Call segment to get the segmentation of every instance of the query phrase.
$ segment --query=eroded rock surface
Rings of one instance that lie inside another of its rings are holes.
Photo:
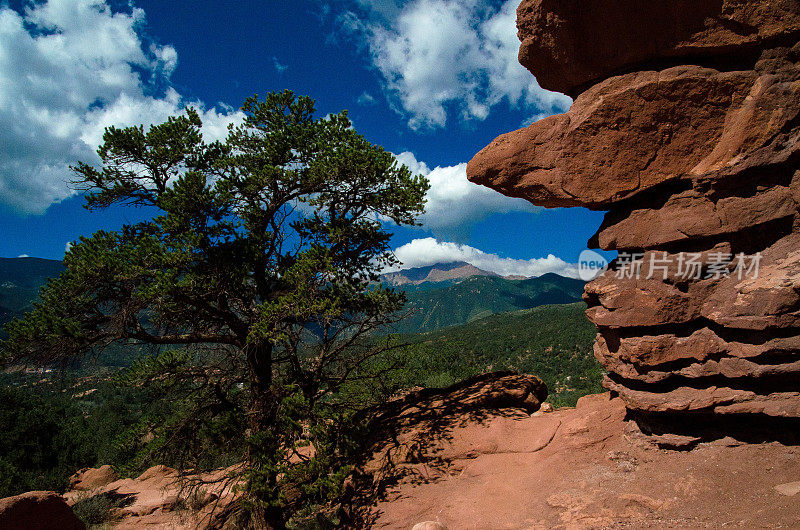
[[[118,479],[109,466],[79,470],[71,480],[71,488],[63,497],[57,496],[66,508],[100,497],[107,499],[113,506],[107,516],[107,525],[118,530],[146,528],[192,529],[211,527],[218,523],[216,517],[238,496],[232,491],[236,481],[232,478],[240,466],[236,466],[202,474],[181,473],[164,465],[157,465],[148,469],[138,477]]]
[[[606,273],[587,285],[588,317],[599,327],[595,353],[608,372],[606,386],[620,395],[633,413],[660,420],[669,417],[698,419],[697,425],[722,416],[744,417],[758,424],[800,419],[800,46],[800,2],[793,0],[671,0],[653,3],[629,0],[523,0],[518,10],[520,61],[536,75],[543,86],[577,96],[570,111],[498,137],[467,165],[470,180],[545,207],[577,206],[609,211],[589,246],[620,251],[620,257]]]
[[[715,64],[743,70],[765,48],[785,43],[794,44],[800,32],[800,19],[796,0],[676,0],[653,2],[634,0],[524,0],[518,10],[518,35],[522,43],[519,54],[520,63],[534,73],[542,87],[574,95],[592,83],[618,73],[633,70],[643,70],[642,65],[673,64]]]
[[[85,468],[81,469],[71,476],[69,482],[70,490],[77,491],[96,489],[118,480],[118,476],[110,465],[104,465],[97,468]]]
[[[74,513],[63,497],[52,491],[32,491],[19,495],[0,499],[0,530],[16,530],[20,529],[33,530],[46,530],[50,529],[69,530],[85,530],[86,526]]]
[[[414,469],[387,486],[385,497],[372,508],[371,528],[403,529],[413,527],[418,521],[434,521],[446,527],[482,530],[511,529],[703,528],[770,528],[795,527],[800,516],[800,481],[800,448],[775,442],[742,445],[731,438],[699,443],[692,451],[664,450],[647,437],[627,417],[624,402],[607,394],[582,397],[576,409],[561,409],[535,416],[508,410],[503,414],[490,413],[478,418],[463,415],[453,423],[448,436],[430,437],[412,425],[398,431],[398,447],[412,439],[420,440],[414,453],[393,460],[397,466]],[[659,444],[677,448],[694,441],[688,436],[664,435],[658,438]]]
[[[365,452],[365,463],[344,483],[353,503],[342,514],[342,528],[510,529],[689,528],[793,528],[800,519],[800,447],[774,442],[742,443],[729,437],[700,443],[689,435],[664,434],[656,438],[645,436],[628,417],[624,401],[607,393],[582,397],[575,408],[553,409],[536,405],[546,392],[540,380],[528,375],[488,374],[445,390],[413,392],[383,405],[371,426],[376,429],[374,452]],[[134,479],[123,479],[89,490],[73,490],[64,495],[70,505],[102,495],[118,502],[107,525],[116,529],[161,528],[225,528],[221,514],[238,496],[225,477],[237,474],[238,468],[221,469],[201,477],[182,474],[166,466],[156,466]],[[33,492],[25,496],[43,496],[56,500],[62,511],[69,513],[64,499],[51,492]],[[206,486],[187,497],[187,479],[201,478]],[[0,500],[0,529],[4,506],[19,502],[12,498]],[[666,450],[662,447],[684,447],[697,443],[693,451]],[[73,528],[65,525],[42,528]]]

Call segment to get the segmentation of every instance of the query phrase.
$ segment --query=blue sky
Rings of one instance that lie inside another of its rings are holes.
[[[96,162],[94,151],[105,126],[157,123],[189,104],[201,108],[206,138],[222,137],[226,126],[240,118],[237,108],[247,96],[287,88],[314,98],[321,115],[347,108],[357,130],[392,153],[414,170],[427,174],[432,183],[423,228],[397,230],[392,244],[409,267],[462,258],[501,273],[534,275],[549,271],[573,274],[571,266],[602,219],[602,213],[578,209],[542,210],[465,181],[465,162],[498,135],[569,107],[569,98],[540,90],[533,77],[516,62],[517,41],[513,18],[518,0],[491,2],[483,0],[369,0],[228,2],[197,0],[190,2],[91,0],[50,0],[46,3],[0,2],[0,256],[26,255],[60,259],[68,242],[101,228],[112,229],[141,218],[145,212],[116,208],[100,213],[84,211],[81,198],[68,188],[68,165],[79,160]]]

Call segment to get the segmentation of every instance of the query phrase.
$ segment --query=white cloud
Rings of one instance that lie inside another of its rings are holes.
[[[383,76],[385,89],[393,102],[410,115],[409,126],[415,129],[445,126],[448,116],[447,107],[456,107],[462,119],[485,119],[493,106],[506,99],[512,106],[520,106],[533,117],[541,117],[567,110],[572,101],[567,96],[543,90],[527,70],[517,62],[518,44],[515,27],[516,9],[521,0],[507,0],[499,10],[492,8],[487,0],[415,0],[402,7],[391,1],[359,0],[360,7],[370,15],[364,20],[351,10],[338,17],[341,27],[363,39],[373,63]]]
[[[402,263],[402,268],[420,267],[443,263],[461,261],[469,263],[478,268],[496,273],[503,276],[516,275],[530,277],[540,276],[546,273],[554,273],[573,278],[578,278],[577,264],[570,264],[551,254],[543,258],[526,260],[500,257],[496,254],[487,253],[470,246],[457,244],[452,242],[441,242],[433,238],[425,238],[414,240],[397,248],[394,252],[397,257]]]
[[[227,133],[227,124],[241,119],[241,114],[227,107],[206,109],[202,102],[184,100],[169,84],[169,78],[179,62],[175,48],[148,43],[140,34],[145,12],[134,7],[130,13],[113,12],[103,0],[51,0],[45,4],[31,3],[22,14],[0,5],[0,201],[22,213],[42,213],[50,205],[74,194],[67,183],[72,176],[68,166],[79,161],[97,163],[96,149],[106,126],[151,125],[178,113],[188,104],[197,107],[204,122],[203,134],[207,140],[223,138]]]
[[[394,156],[414,173],[421,173],[427,177],[431,186],[426,197],[425,213],[420,218],[424,228],[428,229],[435,235],[450,239],[465,240],[474,224],[493,214],[519,211],[524,212],[537,212],[542,210],[523,199],[511,198],[489,188],[468,181],[466,175],[466,163],[430,169],[424,162],[417,160],[412,152],[404,152]]]
[[[356,100],[359,105],[366,106],[373,105],[376,101],[374,97],[365,90]]]
[[[18,258],[27,258],[30,256],[27,254],[21,254],[16,257]]]

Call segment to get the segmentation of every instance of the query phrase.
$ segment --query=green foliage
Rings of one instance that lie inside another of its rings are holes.
[[[602,391],[602,368],[592,354],[592,346],[596,333],[595,329],[585,316],[583,303],[546,306],[533,309],[495,315],[464,325],[447,328],[442,330],[402,337],[412,344],[402,360],[404,379],[400,386],[443,387],[484,372],[508,369],[540,376],[549,388],[549,401],[555,406],[573,406],[581,396]]]
[[[127,370],[117,375],[115,380],[118,384],[125,385],[132,385],[142,383],[148,383],[157,382],[166,374],[173,374],[187,369],[191,360],[191,356],[187,350],[183,349],[168,349],[153,355],[147,355],[136,358]],[[170,379],[164,379],[163,382],[168,382]]]
[[[129,500],[124,496],[119,496],[119,498],[115,498],[111,495],[95,495],[77,501],[72,507],[73,511],[77,517],[89,527],[106,523],[113,521],[112,510],[116,508],[124,507]]]
[[[0,497],[17,494],[31,490],[65,490],[69,476],[79,468],[124,461],[124,456],[114,436],[136,422],[143,410],[152,405],[148,395],[140,390],[119,388],[98,377],[91,380],[64,376],[7,374],[0,377],[0,429],[4,434],[0,441]]]
[[[4,436],[0,437],[0,496],[14,495],[29,490],[45,489],[44,486],[55,484],[63,488],[71,471],[85,461],[85,456],[79,454],[80,448],[69,439],[60,418],[71,412],[69,404],[35,393],[6,387],[0,389],[0,402],[4,403],[0,411],[0,426],[4,431]]]
[[[600,391],[601,369],[590,353],[595,330],[585,319],[582,303],[502,314],[431,333],[383,339],[382,352],[363,365],[332,397],[308,412],[309,402],[294,388],[283,401],[281,430],[295,438],[295,452],[285,450],[264,469],[278,469],[289,473],[293,486],[282,502],[291,500],[296,510],[290,522],[297,527],[336,526],[336,517],[325,504],[341,492],[341,480],[358,452],[363,426],[353,423],[351,411],[379,403],[398,391],[415,386],[443,388],[462,379],[492,369],[510,368],[542,376],[550,390],[549,401],[557,406],[572,405],[582,395]],[[208,358],[180,350],[167,350],[138,360],[129,371],[110,376],[97,369],[75,373],[83,382],[45,375],[47,384],[36,384],[43,376],[6,375],[0,378],[0,393],[6,406],[0,412],[0,429],[7,433],[0,443],[0,495],[14,495],[30,489],[63,489],[69,476],[79,467],[111,464],[124,476],[135,476],[154,464],[209,469],[237,464],[246,452],[241,415],[231,412],[211,416],[185,452],[168,451],[170,438],[195,409],[189,398],[171,390],[168,378],[158,377],[163,367],[190,366],[194,362],[209,362]],[[302,460],[290,467],[285,459],[307,450],[310,437],[318,449],[314,459]],[[307,427],[310,417],[327,418],[315,427]],[[79,399],[72,397],[94,387],[98,391]],[[242,390],[230,399],[242,399],[246,393]]]
[[[139,355],[125,372],[108,378],[89,395],[77,382],[40,386],[22,377],[19,387],[1,386],[0,426],[9,434],[0,442],[0,486],[7,491],[61,487],[75,468],[109,463],[128,476],[156,463],[200,471],[244,461],[242,519],[257,527],[335,527],[339,522],[333,507],[342,493],[342,483],[360,449],[358,412],[411,385],[443,386],[486,370],[508,368],[540,374],[550,387],[556,403],[568,403],[597,386],[600,371],[588,352],[593,333],[579,306],[551,307],[478,319],[486,313],[569,300],[578,287],[556,278],[510,285],[494,278],[463,282],[439,297],[449,314],[412,325],[428,329],[459,321],[470,324],[402,340],[378,337],[397,319],[406,295],[377,283],[382,267],[396,263],[380,218],[411,225],[422,210],[427,183],[354,131],[345,112],[315,119],[313,101],[287,91],[245,101],[245,123],[231,128],[226,142],[204,143],[199,115],[192,110],[151,127],[108,128],[99,152],[103,167],[76,165],[76,184],[86,190],[89,210],[113,205],[146,206],[156,213],[152,219],[80,239],[64,257],[65,272],[47,283],[31,312],[9,324],[1,350],[4,363],[78,367],[77,361],[99,357],[123,366]],[[99,500],[85,506],[88,519],[100,520],[108,507]]]

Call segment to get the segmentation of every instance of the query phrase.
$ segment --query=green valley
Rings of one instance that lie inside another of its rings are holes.
[[[471,376],[490,371],[505,370],[534,374],[542,378],[548,386],[550,396],[547,400],[555,406],[574,405],[578,398],[589,393],[601,392],[602,369],[591,352],[596,331],[585,315],[585,304],[581,303],[542,306],[537,308],[497,314],[465,324],[429,332],[402,336],[413,345],[404,367],[409,384],[427,387],[443,387]]]

